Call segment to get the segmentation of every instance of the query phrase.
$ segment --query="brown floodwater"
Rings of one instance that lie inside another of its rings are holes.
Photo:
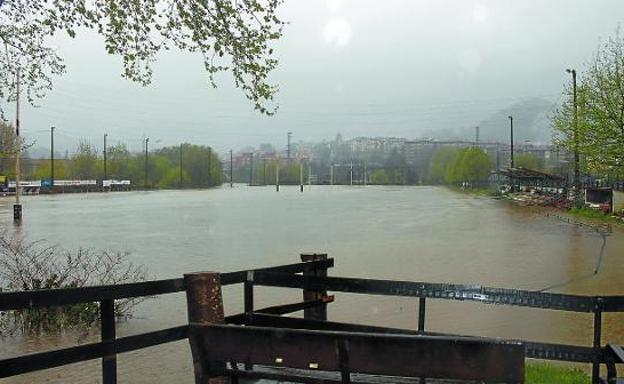
[[[326,252],[337,261],[329,275],[475,284],[507,288],[536,289],[557,285],[551,291],[580,294],[624,295],[624,229],[615,227],[607,242],[599,274],[593,275],[603,240],[593,229],[567,223],[542,211],[509,205],[486,197],[473,197],[437,187],[371,187],[313,186],[301,194],[296,187],[283,187],[278,194],[272,187],[237,187],[230,189],[38,196],[24,198],[24,223],[18,230],[30,239],[45,239],[69,248],[90,247],[132,251],[131,260],[146,265],[153,279],[181,277],[184,272],[204,270],[228,271],[296,262],[301,252]],[[437,300],[428,301],[427,328],[434,331],[591,345],[592,315]],[[119,383],[193,382],[192,367],[188,343],[181,341],[118,356]],[[418,299],[339,294],[329,308],[330,320],[409,328],[416,328]],[[117,325],[120,337],[185,323],[186,317],[185,297],[179,293],[148,300],[138,306],[133,318]],[[99,360],[6,379],[5,383],[99,383]],[[31,351],[41,351],[98,339],[94,335],[68,334],[35,338],[8,337],[0,340],[0,356],[5,357]],[[257,306],[298,301],[301,297],[299,290],[258,288]],[[603,342],[624,342],[624,315],[604,315]],[[224,287],[225,311],[232,313],[242,311],[242,287]],[[0,224],[12,231],[12,200],[0,198]]]

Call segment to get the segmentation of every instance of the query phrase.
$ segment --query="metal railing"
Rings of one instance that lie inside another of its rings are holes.
[[[101,341],[62,349],[7,358],[0,360],[0,378],[46,369],[98,358],[102,358],[102,382],[106,384],[116,383],[117,375],[116,355],[122,353],[188,338],[188,325],[179,326],[120,338],[116,338],[115,325],[114,300],[160,295],[186,291],[184,279],[180,278],[127,284],[14,292],[0,293],[0,311],[72,305],[84,303],[98,302],[100,307]],[[307,262],[251,270],[246,270],[221,274],[221,285],[228,285],[244,283],[249,272],[270,271],[276,273],[288,274],[300,273],[314,266],[325,267],[333,267],[333,259]]]
[[[224,318],[226,323],[243,324],[257,326],[370,333],[443,335],[426,331],[426,304],[429,299],[469,301],[480,303],[524,307],[593,314],[593,343],[589,346],[524,341],[526,356],[530,358],[586,363],[592,364],[592,383],[599,383],[600,364],[607,364],[611,375],[614,363],[624,360],[624,352],[616,346],[602,344],[602,314],[606,312],[624,312],[624,296],[585,296],[466,285],[337,277],[327,277],[327,269],[334,266],[334,260],[321,255],[302,256],[303,263],[220,274],[220,286],[244,283],[244,313]],[[8,358],[0,360],[0,378],[102,357],[102,377],[105,384],[116,383],[116,354],[189,338],[189,326],[185,325],[121,338],[115,337],[114,300],[187,291],[184,278],[106,286],[0,293],[0,311],[99,302],[101,315],[101,342],[88,344],[63,349]],[[411,297],[419,299],[417,330],[398,329],[327,321],[326,304],[334,300],[327,291],[372,295]],[[303,302],[260,309],[254,309],[254,286],[262,286],[303,289]],[[301,310],[305,310],[304,319],[279,316]]]

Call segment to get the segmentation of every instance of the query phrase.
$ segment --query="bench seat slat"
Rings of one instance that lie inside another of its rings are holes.
[[[191,335],[203,345],[204,360],[208,362],[236,362],[272,366],[329,371],[340,371],[337,345],[345,343],[348,354],[348,370],[353,373],[407,377],[419,377],[486,381],[494,383],[524,383],[524,345],[520,342],[468,337],[452,337],[409,335],[399,335],[303,330],[227,325],[191,325]]]

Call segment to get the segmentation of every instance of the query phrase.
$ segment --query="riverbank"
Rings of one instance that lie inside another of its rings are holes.
[[[607,214],[598,210],[585,207],[579,208],[573,207],[569,208],[564,204],[558,204],[557,198],[547,197],[520,198],[507,195],[502,199],[519,206],[528,206],[534,208],[542,208],[564,217],[576,220],[589,225],[624,225],[624,218],[611,214]]]

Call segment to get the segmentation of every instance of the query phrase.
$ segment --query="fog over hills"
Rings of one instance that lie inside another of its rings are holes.
[[[508,116],[513,116],[514,126],[514,141],[526,141],[548,143],[552,141],[552,131],[550,123],[550,119],[558,103],[539,97],[535,97],[516,102],[495,112],[488,117],[478,122],[472,126],[425,131],[425,136],[437,139],[450,139],[475,140],[476,126],[479,126],[480,141],[491,141],[508,142],[510,138],[510,126]]]

